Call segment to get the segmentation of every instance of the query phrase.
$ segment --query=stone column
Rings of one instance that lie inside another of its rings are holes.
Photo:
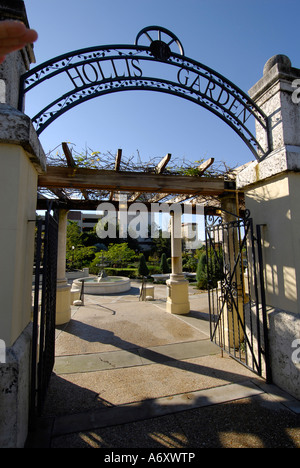
[[[32,328],[31,318],[32,306],[32,288],[36,209],[38,174],[43,172],[45,168],[45,156],[33,127],[30,119],[10,106],[4,104],[0,106],[0,198],[2,207],[1,212],[2,221],[0,227],[0,256],[1,260],[0,279],[0,295],[1,299],[0,320],[0,340],[4,341],[6,348],[6,362],[0,362],[0,448],[19,448],[24,446],[27,436],[30,392],[31,350]]]
[[[188,291],[188,282],[185,278],[182,272],[182,249],[181,226],[181,213],[171,213],[171,244],[172,266],[172,273],[169,280],[167,280],[168,294],[166,308],[167,312],[175,314],[187,314],[190,310]]]
[[[272,374],[274,382],[297,398],[300,398],[300,364],[295,357],[295,344],[300,337],[300,214],[299,206],[300,194],[300,111],[299,96],[300,70],[293,68],[288,57],[280,55],[271,58],[266,64],[263,76],[248,93],[269,118],[271,153],[262,162],[253,162],[237,176],[237,188],[245,191],[246,206],[250,211],[255,224],[262,224],[264,272],[266,295],[266,301],[268,308],[269,336]],[[262,133],[257,132],[257,137],[263,145],[267,137]]]
[[[70,320],[71,316],[71,286],[68,284],[66,276],[66,248],[67,226],[67,219],[68,211],[61,209],[59,211],[58,236],[58,247],[57,270],[57,287],[56,310],[56,324],[59,325],[66,323]]]
[[[0,279],[0,295],[1,299],[0,320],[0,342],[5,344],[5,353],[0,362],[0,448],[23,448],[27,437],[30,393],[31,350],[32,332],[31,316],[32,308],[32,287],[36,209],[38,175],[46,171],[46,158],[30,119],[22,113],[16,110],[19,98],[19,82],[21,74],[25,73],[34,59],[33,48],[29,45],[21,51],[10,53],[0,68],[0,198],[2,206],[0,232],[0,256],[1,260]],[[17,19],[28,25],[24,2],[20,0],[0,0],[0,20],[9,19]]]

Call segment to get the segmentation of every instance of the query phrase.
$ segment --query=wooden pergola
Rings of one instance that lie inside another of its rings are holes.
[[[196,176],[182,175],[175,175],[166,171],[167,166],[172,157],[169,153],[153,168],[147,172],[133,171],[124,171],[120,170],[122,150],[118,150],[115,158],[114,167],[110,170],[85,168],[77,166],[68,144],[64,142],[62,146],[66,162],[65,166],[54,166],[48,165],[46,173],[38,177],[38,198],[37,209],[45,209],[50,199],[54,207],[62,207],[69,210],[94,210],[101,202],[108,201],[112,203],[118,203],[117,193],[127,193],[128,205],[137,201],[141,201],[146,204],[161,202],[170,204],[187,202],[192,205],[203,202],[211,213],[218,205],[218,199],[228,192],[236,192],[234,175],[230,178],[223,176],[208,176],[204,173],[213,165],[215,159],[211,158],[201,164],[198,168]],[[45,189],[52,194],[51,198],[46,197],[43,193]],[[97,191],[97,197],[90,195],[93,191]],[[77,192],[77,197],[71,194]]]
[[[235,196],[231,193],[238,211],[240,206],[238,194],[235,189],[235,179],[223,176],[207,176],[206,171],[214,163],[214,159],[210,159],[201,164],[196,170],[197,175],[187,175],[175,174],[165,169],[172,157],[169,153],[154,166],[147,171],[121,170],[125,165],[121,165],[122,151],[118,150],[112,169],[94,169],[83,167],[77,165],[67,144],[63,142],[62,146],[65,158],[64,165],[56,166],[49,165],[45,174],[40,175],[38,179],[38,209],[49,209],[49,201],[51,200],[51,208],[58,211],[58,287],[57,292],[69,305],[68,286],[65,273],[67,221],[69,211],[85,211],[96,210],[101,203],[108,202],[115,205],[116,212],[120,209],[119,200],[119,194],[126,195],[127,208],[134,203],[140,201],[149,208],[151,204],[159,202],[181,205],[181,210],[187,202],[190,208],[189,213],[198,213],[199,204],[209,201],[206,205],[205,214],[215,214],[218,207],[216,201],[220,203],[223,195],[225,200],[229,192],[234,192]],[[172,272],[168,281],[168,295],[166,303],[167,312],[178,314],[187,314],[190,310],[188,283],[182,271],[182,237],[177,235],[175,226],[181,225],[182,212],[170,207],[170,227]],[[65,314],[70,315],[69,306],[66,311],[62,308],[60,315],[62,323],[66,320]],[[41,194],[43,189],[50,193],[51,199]],[[123,205],[123,196],[121,200]]]

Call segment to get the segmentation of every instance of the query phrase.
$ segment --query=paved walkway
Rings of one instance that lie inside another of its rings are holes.
[[[185,449],[227,447],[283,447],[300,448],[300,403],[274,386],[267,385],[259,378],[240,364],[227,356],[222,357],[219,349],[209,340],[209,329],[207,295],[190,287],[191,313],[186,316],[175,316],[165,312],[166,286],[155,285],[155,301],[140,302],[138,297],[139,283],[132,283],[132,289],[126,295],[96,296],[86,296],[82,307],[72,307],[72,319],[67,325],[57,328],[56,345],[56,361],[40,426],[30,441],[29,446],[34,447],[67,448],[156,448],[164,451],[170,448]]]

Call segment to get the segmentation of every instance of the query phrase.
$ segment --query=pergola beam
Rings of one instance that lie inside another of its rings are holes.
[[[157,174],[161,174],[164,170],[169,162],[171,158],[171,154],[169,152],[157,165],[155,168],[155,173]]]
[[[221,195],[224,191],[224,182],[223,178],[213,178],[156,174],[141,172],[120,172],[82,168],[59,167],[49,166],[45,174],[39,175],[38,184],[40,187],[79,189],[81,190],[88,189],[139,192],[146,192],[194,195]]]
[[[121,161],[122,155],[122,149],[118,149],[117,154],[115,160],[115,165],[114,170],[119,173]],[[114,195],[114,191],[111,191],[110,196],[110,200],[112,200]]]
[[[103,203],[110,203],[118,212],[119,206],[119,202],[115,200],[110,200],[106,199],[96,200],[71,199],[63,200],[56,199],[38,198],[37,203],[37,210],[46,210],[51,200],[53,209],[58,208],[63,208],[67,210],[84,211],[96,211],[99,206]],[[152,203],[148,202],[142,202],[148,210],[151,211]],[[192,205],[192,213],[197,214],[196,205]],[[128,200],[127,205],[128,208],[135,203]],[[162,203],[165,205],[172,205],[167,201]],[[183,209],[184,205],[185,204],[181,204]]]
[[[67,143],[65,142],[63,142],[62,145],[63,151],[65,155],[67,162],[68,166],[71,167],[76,167],[76,164],[74,160],[70,149],[69,148]]]
[[[169,193],[158,193],[160,194],[156,194],[148,201],[151,203],[156,203],[165,198],[168,197]]]
[[[201,175],[202,174],[214,163],[214,158],[211,158],[209,159],[201,164],[201,165],[197,166],[199,167],[197,168]]]
[[[68,200],[68,197],[62,189],[57,188],[53,188],[52,190],[51,188],[51,192],[59,198],[59,199],[64,200]]]
[[[188,199],[192,198],[191,196],[187,195],[181,195],[179,196],[178,196],[168,200],[168,203],[181,203]]]
[[[115,161],[115,165],[114,169],[115,171],[119,171],[120,170],[120,166],[122,155],[122,149],[118,149]]]
[[[140,197],[141,193],[142,192],[136,192],[132,194],[130,198],[130,202],[134,202]]]
[[[76,167],[76,163],[75,162],[70,149],[69,148],[67,143],[63,141],[62,145],[63,151],[65,155],[67,162],[68,166],[71,167],[75,168]],[[88,200],[89,198],[87,193],[86,190],[82,190],[82,193],[85,199]]]
[[[169,152],[157,165],[154,170],[155,174],[159,174],[163,173],[164,170],[169,162],[171,158],[171,154]],[[131,201],[134,201],[138,199],[142,192],[138,192],[134,194],[133,194],[131,198]]]

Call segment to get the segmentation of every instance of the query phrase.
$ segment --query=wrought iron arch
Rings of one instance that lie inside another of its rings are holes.
[[[74,51],[54,58],[32,69],[21,77],[19,109],[24,110],[24,98],[27,93],[48,80],[63,76],[68,86],[67,91],[50,103],[31,118],[38,134],[60,116],[79,104],[100,96],[121,91],[141,90],[162,92],[180,97],[200,105],[216,115],[230,126],[246,144],[258,160],[263,159],[270,151],[268,124],[268,119],[256,104],[247,95],[228,79],[205,65],[185,56],[181,42],[173,33],[163,27],[151,26],[141,30],[137,36],[135,45],[114,45],[98,46]],[[251,127],[251,117],[254,117],[256,127],[266,135],[264,146],[258,142]],[[143,37],[150,41],[150,45],[139,45]],[[153,38],[153,33],[158,33],[158,39]],[[155,71],[151,68],[155,62]]]

